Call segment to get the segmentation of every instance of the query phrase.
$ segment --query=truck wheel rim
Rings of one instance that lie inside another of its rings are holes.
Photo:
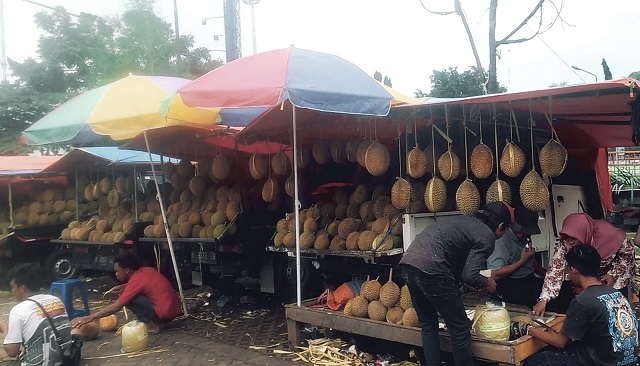
[[[57,275],[61,277],[67,277],[72,272],[73,268],[73,267],[70,260],[66,258],[62,258],[57,261],[56,262],[54,266],[54,270]]]

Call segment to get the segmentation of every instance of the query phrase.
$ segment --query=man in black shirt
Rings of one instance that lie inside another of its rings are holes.
[[[634,312],[628,301],[619,291],[601,283],[599,279],[600,257],[596,249],[589,245],[579,245],[570,249],[566,256],[568,274],[573,284],[585,289],[571,302],[564,323],[559,333],[549,332],[524,324],[515,324],[521,331],[554,347],[545,350],[533,355],[526,360],[526,365],[540,365],[545,366],[560,365],[619,366],[636,365],[637,359],[635,351],[638,345],[638,323]]]
[[[496,284],[492,278],[481,275],[480,271],[486,269],[486,260],[493,251],[496,239],[500,238],[514,220],[513,209],[505,203],[496,202],[487,204],[482,212],[473,217],[461,216],[434,223],[418,234],[403,256],[400,262],[403,268],[403,278],[409,289],[414,307],[417,313],[422,332],[423,347],[427,366],[440,366],[440,350],[438,312],[444,320],[451,337],[455,365],[473,365],[473,359],[471,349],[471,324],[461,299],[461,286],[463,282],[477,289],[495,292]]]

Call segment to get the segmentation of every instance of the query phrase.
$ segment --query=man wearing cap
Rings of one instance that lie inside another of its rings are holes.
[[[497,283],[496,295],[503,301],[515,304],[525,305],[531,308],[535,305],[542,289],[544,275],[546,271],[534,258],[535,250],[530,244],[530,237],[541,233],[538,224],[538,213],[528,210],[521,206],[514,208],[515,221],[505,233],[503,237],[496,241],[494,250],[487,262],[487,268],[491,270],[491,276]]]
[[[497,284],[492,278],[483,276],[479,273],[486,268],[486,260],[493,251],[496,240],[502,236],[514,220],[514,212],[510,206],[501,202],[488,203],[482,212],[476,214],[476,217],[458,216],[433,223],[415,237],[400,261],[403,278],[409,289],[422,331],[423,348],[427,365],[440,365],[440,347],[438,313],[444,319],[451,338],[454,360],[456,365],[473,365],[473,360],[471,349],[471,323],[466,313],[461,296],[462,282],[479,290],[494,292]]]

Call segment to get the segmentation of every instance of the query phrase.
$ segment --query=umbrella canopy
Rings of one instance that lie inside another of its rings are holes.
[[[160,107],[161,103],[191,81],[182,78],[159,76],[142,76],[130,75],[122,79],[81,94],[63,104],[36,122],[23,132],[22,140],[25,144],[34,145],[63,143],[74,144],[89,143],[99,141],[105,134],[115,140],[122,140],[132,138],[143,130],[179,123],[178,121],[169,120],[160,114]],[[214,123],[215,119],[207,122]]]
[[[228,126],[243,127],[258,123],[259,118],[271,110],[278,108],[286,101],[299,108],[325,112],[374,116],[384,116],[388,114],[394,97],[379,83],[353,64],[337,56],[292,47],[267,52],[243,58],[222,66],[193,81],[179,90],[180,101],[188,106],[203,108],[222,108],[221,113],[222,123]],[[168,117],[172,116],[170,107]]]

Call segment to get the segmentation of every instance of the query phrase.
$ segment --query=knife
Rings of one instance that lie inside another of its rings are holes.
[[[554,332],[557,332],[553,328],[549,326],[545,323],[541,321],[536,319],[532,319],[532,321],[541,326],[547,330]]]

